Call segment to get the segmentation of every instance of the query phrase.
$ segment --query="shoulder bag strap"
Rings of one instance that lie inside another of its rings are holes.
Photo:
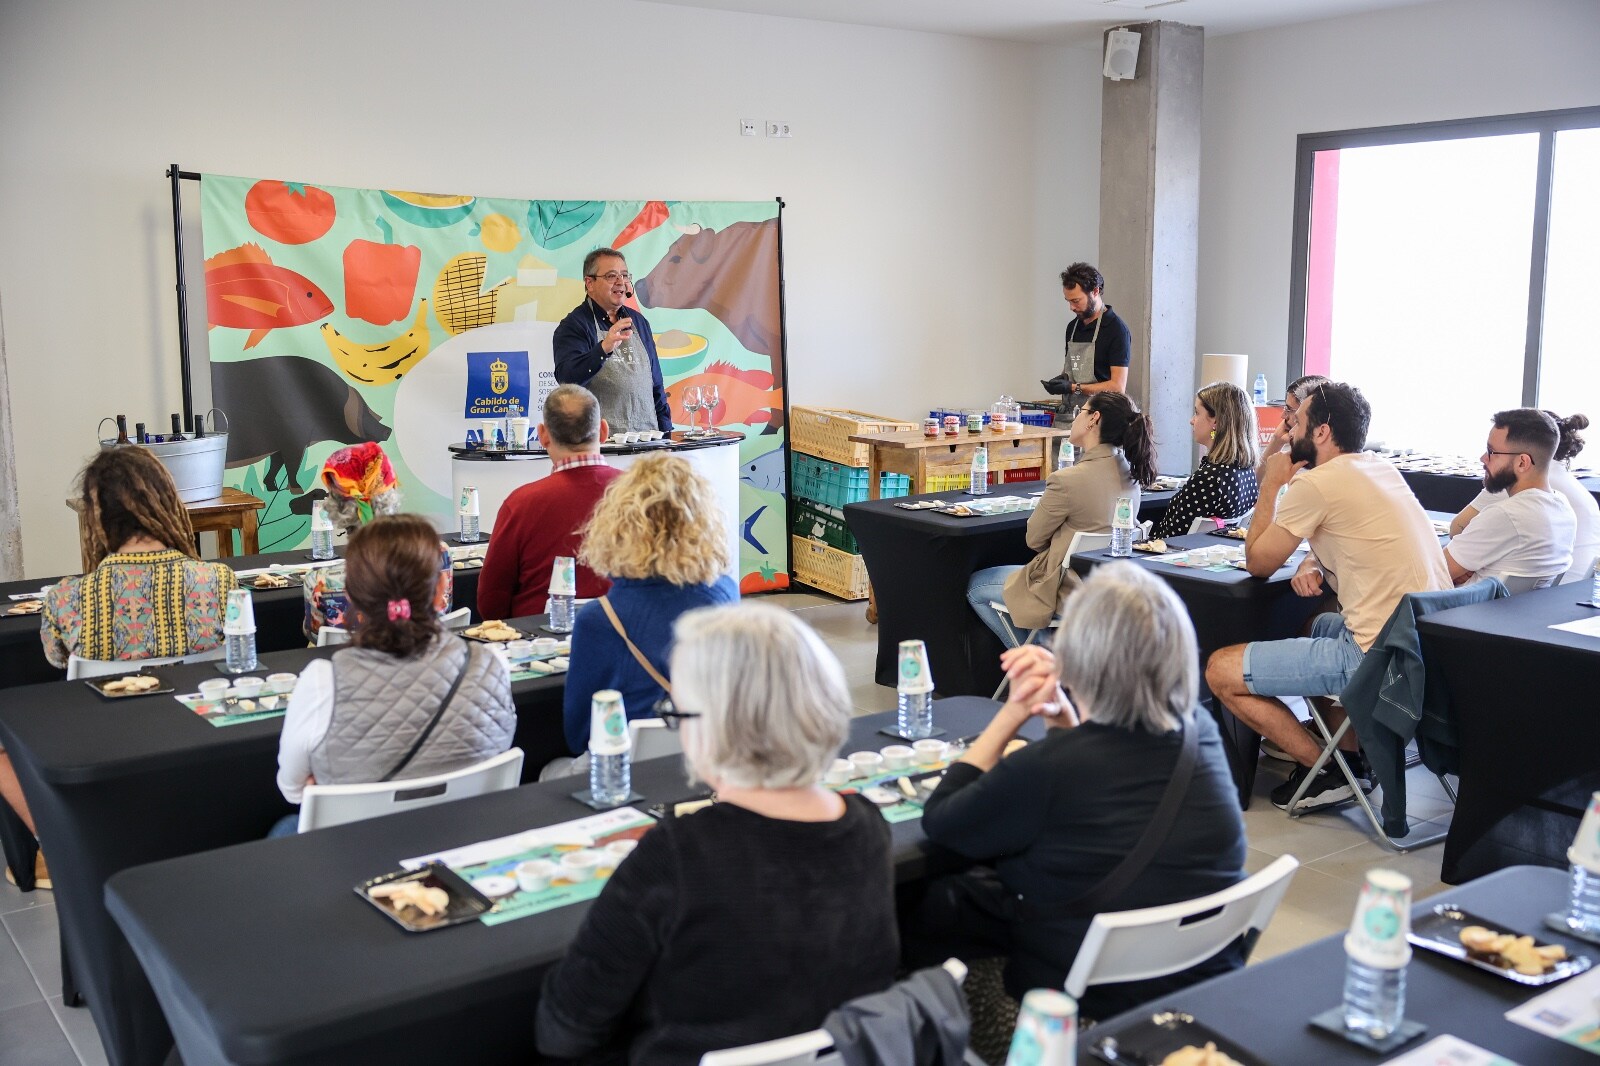
[[[444,713],[457,691],[473,659],[474,646],[463,640],[466,652],[461,668],[441,701],[435,713],[397,765],[378,781],[385,782],[394,779],[415,757],[443,717]]]
[[[602,596],[598,601],[614,629],[624,642],[633,656],[639,664],[656,683],[661,686],[669,698],[673,695],[669,680],[662,675],[631,640],[607,596]]]
[[[1099,884],[1072,900],[1038,906],[1022,900],[1017,916],[1024,919],[1041,920],[1088,916],[1105,911],[1119,909],[1120,897],[1149,865],[1171,831],[1193,775],[1198,756],[1198,727],[1192,722],[1183,729],[1183,741],[1178,760],[1154,814],[1135,846]],[[1192,713],[1206,713],[1198,709]]]

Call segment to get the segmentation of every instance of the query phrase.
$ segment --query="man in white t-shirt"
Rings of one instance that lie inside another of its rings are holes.
[[[1549,471],[1560,436],[1554,420],[1539,409],[1523,408],[1495,413],[1482,461],[1485,493],[1505,493],[1505,497],[1484,510],[1444,548],[1444,559],[1456,585],[1492,577],[1501,580],[1514,593],[1547,586],[1560,580],[1571,566],[1576,522],[1572,507],[1564,497],[1551,489]]]
[[[1588,419],[1581,414],[1560,418],[1545,410],[1557,426],[1560,438],[1548,470],[1549,488],[1565,499],[1572,509],[1575,521],[1571,563],[1559,583],[1589,580],[1600,552],[1600,507],[1595,498],[1570,471],[1566,461],[1583,448],[1583,442],[1577,431],[1588,426]],[[1486,488],[1452,520],[1450,533],[1458,538],[1482,512],[1509,498],[1505,490],[1493,491]]]
[[[1448,589],[1452,586],[1430,521],[1393,464],[1364,450],[1371,408],[1358,389],[1340,382],[1316,386],[1305,398],[1289,436],[1289,450],[1271,456],[1263,468],[1259,499],[1246,539],[1246,567],[1253,576],[1268,577],[1290,559],[1305,539],[1312,548],[1290,582],[1300,596],[1321,597],[1325,577],[1338,593],[1342,613],[1323,613],[1313,621],[1312,636],[1223,647],[1211,656],[1205,673],[1209,687],[1229,711],[1282,749],[1298,764],[1287,782],[1272,793],[1273,803],[1285,810],[1322,750],[1278,696],[1334,697],[1344,689],[1404,594]],[[1354,795],[1338,769],[1325,766],[1309,784],[1299,809],[1322,807]],[[1357,776],[1364,776],[1364,760],[1352,764]],[[1348,750],[1354,752],[1354,734],[1347,734]]]

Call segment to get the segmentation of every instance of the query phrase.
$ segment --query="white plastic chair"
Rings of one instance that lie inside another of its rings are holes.
[[[339,627],[324,625],[317,630],[317,646],[321,647],[346,644],[350,642],[351,635],[349,630]],[[440,616],[439,620],[443,628],[448,631],[458,631],[469,627],[471,619],[470,608],[462,607]]]
[[[834,1051],[832,1038],[824,1029],[817,1029],[809,1032],[729,1049],[707,1052],[702,1056],[699,1066],[814,1066],[828,1066],[842,1062],[842,1058]],[[968,969],[959,959],[950,958],[942,966],[959,983],[963,983]]]
[[[1065,982],[1065,993],[1079,1000],[1090,985],[1146,980],[1177,973],[1208,959],[1243,934],[1246,960],[1285,894],[1292,874],[1300,864],[1292,855],[1285,855],[1235,886],[1187,902],[1127,911],[1096,914]]]
[[[83,658],[74,653],[69,656],[66,678],[70,680],[136,672],[150,667],[219,660],[225,658],[225,645],[214,649],[182,656],[111,661]]]
[[[1500,579],[1510,593],[1514,595],[1529,591],[1548,588],[1559,582],[1566,572],[1565,570],[1557,574],[1538,577],[1505,577]]]
[[[331,785],[309,785],[305,787],[299,814],[298,832],[305,832],[401,811],[418,809],[449,801],[518,787],[524,752],[515,746],[501,754],[463,769],[424,777],[365,784]]]
[[[1070,560],[1077,553],[1097,550],[1109,547],[1112,539],[1112,533],[1092,533],[1079,531],[1074,533],[1062,562],[1062,570],[1070,570]],[[1038,635],[1059,625],[1059,618],[1054,616],[1044,628],[1028,630],[1025,637],[1019,639],[1012,625],[1009,611],[1003,602],[990,601],[989,607],[998,613],[1003,626],[1016,646],[1032,643]],[[998,701],[1009,684],[1009,678],[1003,678],[992,697]]]
[[[468,628],[471,622],[471,612],[469,607],[462,607],[440,616],[439,620],[443,628],[447,630],[460,630]]]
[[[683,751],[680,733],[669,728],[661,718],[650,717],[630,720],[628,726],[632,748],[631,761],[636,762],[647,759],[680,755]]]
[[[325,624],[318,629],[316,645],[320,647],[348,644],[351,638],[350,632],[346,629]]]

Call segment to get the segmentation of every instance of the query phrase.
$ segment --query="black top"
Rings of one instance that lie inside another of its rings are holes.
[[[893,982],[898,956],[888,824],[866,800],[852,796],[841,819],[815,823],[771,819],[726,802],[661,824],[643,837],[636,851],[621,864],[593,905],[561,963],[546,976],[537,1014],[536,1039],[541,1054],[579,1058],[618,1040],[630,1043],[629,1062],[694,1066],[705,1052],[785,1036],[817,1028],[828,1012],[851,998],[884,990]]]
[[[1013,753],[986,773],[965,762],[953,764],[927,803],[923,823],[928,838],[971,859],[992,863],[1006,889],[1039,906],[1076,899],[1100,883],[1133,848],[1154,813],[1182,749],[1180,733],[1157,735],[1089,722],[1071,729],[1049,729],[1043,739]],[[1176,822],[1148,868],[1135,879],[1115,908],[1134,909],[1184,901],[1224,889],[1243,879],[1246,848],[1244,829],[1221,738],[1211,715],[1198,708],[1191,717],[1199,729],[1200,755]],[[1036,987],[1062,987],[1091,920],[1089,916],[1011,922],[1013,950],[1007,964],[1006,983],[1013,996]],[[1163,990],[1241,964],[1240,955],[1231,948],[1175,980],[1094,987],[1095,1017],[1156,997]]]
[[[1126,323],[1106,304],[1102,313],[1096,337],[1096,323],[1083,321],[1079,316],[1074,316],[1065,329],[1064,356],[1066,351],[1066,344],[1088,342],[1093,336],[1095,344],[1094,374],[1096,382],[1109,381],[1111,367],[1126,367],[1130,365],[1131,335]]]
[[[1208,458],[1202,457],[1197,468],[1184,486],[1173,499],[1151,536],[1160,539],[1188,534],[1194,519],[1200,517],[1236,518],[1255,507],[1258,496],[1258,481],[1254,469],[1227,467],[1212,463]]]

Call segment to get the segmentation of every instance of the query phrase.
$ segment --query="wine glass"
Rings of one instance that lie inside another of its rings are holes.
[[[688,418],[688,429],[685,435],[691,437],[700,435],[697,426],[697,414],[704,404],[702,386],[687,386],[682,391],[681,402]]]
[[[702,391],[702,409],[707,413],[707,427],[705,432],[709,435],[715,432],[715,412],[721,401],[719,387],[714,384],[708,384],[701,387]]]

